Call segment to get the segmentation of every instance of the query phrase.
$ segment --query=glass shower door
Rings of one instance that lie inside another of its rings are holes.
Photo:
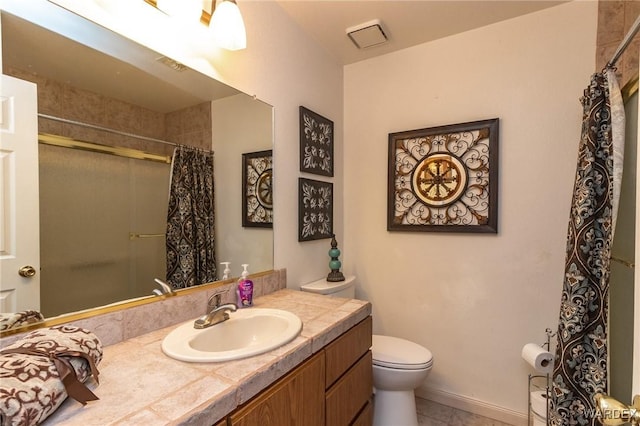
[[[634,332],[634,276],[636,205],[637,157],[638,91],[625,102],[626,122],[625,155],[620,202],[612,252],[609,311],[610,345],[610,388],[609,395],[620,401],[627,403],[631,403],[633,360]]]
[[[168,196],[169,164],[134,159],[83,150],[39,144],[40,179],[41,269],[42,290],[41,295],[41,311],[47,317],[103,305],[140,296],[150,295],[155,285],[152,279],[165,277],[165,233]]]

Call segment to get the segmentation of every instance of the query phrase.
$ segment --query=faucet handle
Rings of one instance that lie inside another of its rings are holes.
[[[221,293],[216,293],[211,296],[210,296],[208,300],[207,305],[208,312],[209,312],[221,305]]]
[[[155,277],[154,281],[161,287],[158,289],[153,289],[152,293],[159,296],[165,294],[173,295],[175,292],[171,286],[167,283]]]

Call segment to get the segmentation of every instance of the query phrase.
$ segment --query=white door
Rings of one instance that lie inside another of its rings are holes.
[[[38,179],[37,89],[35,84],[4,75],[2,75],[0,90],[0,312],[5,313],[31,309],[40,310],[39,206]]]

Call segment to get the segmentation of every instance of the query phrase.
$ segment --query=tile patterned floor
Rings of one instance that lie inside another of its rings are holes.
[[[424,399],[416,398],[416,405],[418,416],[418,421],[420,426],[513,426],[509,424],[443,405]]]

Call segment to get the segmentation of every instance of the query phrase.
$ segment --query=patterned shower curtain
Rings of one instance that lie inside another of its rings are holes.
[[[594,74],[582,100],[583,108],[583,122],[568,230],[564,280],[561,301],[551,396],[550,417],[548,424],[556,426],[581,425],[599,425],[595,415],[594,394],[607,392],[608,353],[607,349],[608,327],[608,298],[611,246],[614,232],[621,181],[624,144],[624,108],[614,69],[607,69],[602,72]]]
[[[213,153],[187,147],[181,146],[175,149],[172,163],[166,237],[167,265],[167,282],[175,289],[188,287],[214,281],[216,280],[216,264],[214,244],[214,223],[215,219],[214,208]]]

